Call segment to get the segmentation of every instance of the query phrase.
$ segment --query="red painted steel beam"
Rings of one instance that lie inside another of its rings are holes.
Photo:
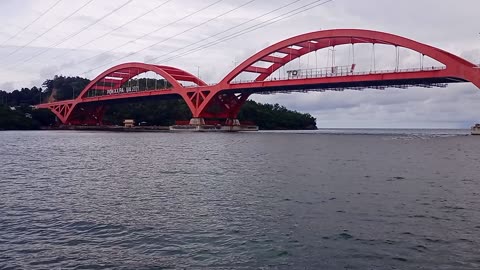
[[[301,54],[299,50],[286,47],[282,48],[281,48],[271,53],[277,52],[282,53],[289,55],[296,56],[300,56]],[[289,46],[293,45],[295,44],[292,44]]]
[[[120,79],[131,78],[141,73],[139,70],[136,70],[129,73],[119,73],[115,72],[109,75],[108,77],[111,77]]]
[[[444,78],[451,78],[450,73],[445,70],[438,70],[434,71],[422,71],[412,72],[390,73],[369,74],[328,77],[310,78],[284,80],[262,81],[243,83],[230,84],[228,90],[232,90],[247,89],[252,90],[260,88],[286,87],[295,86],[300,88],[307,85],[318,85],[319,88],[325,84],[354,83],[360,83],[357,85],[361,86],[361,83],[379,81],[393,81],[404,80]]]
[[[92,90],[97,90],[104,91],[118,88],[119,87],[121,86],[118,84],[114,86],[102,86],[98,85],[94,86],[91,88],[89,89]]]
[[[189,73],[183,72],[185,71],[171,69],[167,69],[161,68],[169,74],[173,76],[176,75],[182,75],[184,76],[188,74]]]
[[[270,55],[262,58],[261,61],[273,63],[282,64],[282,65],[287,63],[288,61],[287,59],[278,57],[270,56]]]
[[[332,46],[348,44],[365,43],[376,43],[387,44],[411,49],[428,56],[446,65],[448,69],[453,69],[472,68],[474,64],[452,54],[437,48],[424,44],[402,37],[382,32],[356,29],[335,29],[308,33],[287,39],[270,46],[254,55],[246,60],[229,73],[221,82],[221,84],[229,84],[233,79],[263,58],[277,52],[285,53],[291,56],[289,60],[293,60],[300,56],[310,52],[308,49],[303,49],[297,50],[289,48],[291,46],[314,40],[318,42],[316,45],[318,49],[326,48]],[[262,74],[258,76],[256,80],[265,80],[272,73],[282,65],[275,65],[271,70],[270,74]]]
[[[271,72],[266,68],[265,68],[254,66],[250,66],[244,69],[245,72],[258,73],[264,74],[268,74]]]
[[[308,49],[315,49],[317,44],[318,43],[314,43],[310,41],[306,41],[308,42],[303,42],[295,44],[297,46],[302,47]]]
[[[98,82],[103,83],[113,83],[115,84],[120,83],[124,80],[123,78],[117,79],[111,79],[105,78],[101,80]]]
[[[179,81],[195,82],[195,78],[187,75],[172,75],[172,77]]]

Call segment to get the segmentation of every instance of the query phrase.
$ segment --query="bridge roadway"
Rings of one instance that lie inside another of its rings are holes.
[[[359,90],[367,88],[377,88],[394,87],[403,88],[411,86],[424,87],[431,87],[449,83],[469,82],[463,79],[452,77],[445,77],[440,73],[445,69],[442,67],[433,67],[428,69],[409,69],[394,71],[361,72],[338,75],[334,74],[316,77],[292,78],[287,78],[275,79],[264,81],[237,81],[227,84],[224,88],[219,85],[194,86],[184,87],[189,91],[193,91],[197,92],[216,88],[220,88],[220,92],[224,91],[253,94],[258,93],[265,93],[272,94],[282,92],[324,91],[329,90],[343,91],[344,89]],[[91,102],[98,102],[122,99],[141,98],[150,96],[173,95],[179,94],[171,88],[135,91],[127,93],[109,94],[82,98],[81,101],[86,103]],[[61,104],[66,101],[48,103],[50,104]]]

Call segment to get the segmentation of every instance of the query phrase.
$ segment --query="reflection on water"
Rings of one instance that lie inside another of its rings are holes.
[[[480,142],[478,138],[438,132],[426,133],[397,132],[391,134],[359,135],[270,133],[240,133],[234,134],[66,132],[0,132],[0,268],[149,268],[294,269],[480,269],[480,182]]]

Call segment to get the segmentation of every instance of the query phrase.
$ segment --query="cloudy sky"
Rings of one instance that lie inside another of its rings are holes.
[[[447,50],[475,63],[480,63],[480,24],[478,20],[480,5],[479,0],[355,0],[334,0],[323,5],[317,5],[325,1],[305,0],[207,0],[203,1],[185,0],[123,0],[115,1],[93,0],[1,0],[0,5],[0,16],[2,23],[0,30],[0,89],[9,91],[22,87],[40,86],[44,80],[56,74],[85,76],[91,79],[104,70],[116,64],[133,61],[172,65],[199,74],[202,79],[211,83],[221,80],[234,66],[265,47],[286,38],[308,32],[336,28],[359,28],[383,31],[400,35]],[[266,95],[254,95],[253,99],[263,102],[279,103],[291,109],[310,113],[315,116],[319,127],[406,127],[463,128],[480,121],[480,91],[471,84],[452,84],[445,88],[422,88],[355,91]],[[335,66],[348,65],[354,62],[366,71],[372,67],[372,49],[366,45],[357,47],[355,60],[350,46],[338,47],[335,52],[325,50],[306,56],[282,70],[280,76],[290,68],[310,68],[331,66],[335,54]],[[395,66],[395,51],[391,48],[377,48],[375,52],[376,69],[388,69]],[[413,52],[406,50],[401,52],[401,66],[407,68],[420,66],[420,58]],[[291,10],[299,10],[311,3],[316,6],[293,16]],[[244,30],[258,27],[253,31],[239,35]],[[426,58],[425,65],[437,65]],[[223,37],[237,36],[227,40],[222,40]]]

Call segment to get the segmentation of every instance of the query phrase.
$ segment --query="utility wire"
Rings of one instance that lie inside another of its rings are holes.
[[[56,24],[49,28],[38,36],[22,46],[19,47],[13,51],[6,55],[7,57],[12,55],[17,52],[28,46],[58,26],[76,14],[85,7],[89,4],[95,0],[89,0],[89,1],[73,12]]]
[[[328,0],[318,3],[322,0],[317,0],[293,10],[280,15],[273,18],[264,22],[252,26],[238,32],[222,38],[218,39],[217,40],[198,47],[185,52],[181,54],[157,61],[156,63],[170,61],[174,59],[182,57],[190,54],[213,46],[217,44],[240,36],[245,34],[267,26],[275,23],[282,20],[289,18],[298,14],[319,6],[324,5],[334,0]]]
[[[86,46],[105,37],[131,23],[147,15],[168,3],[174,0],[168,0],[163,2],[149,10],[141,14],[113,29],[108,32],[86,42],[70,50],[77,50]],[[58,59],[56,58],[62,57],[69,53],[69,51],[66,52],[57,56],[52,59]]]
[[[151,9],[143,13],[124,23],[106,33],[96,37],[77,47],[71,50],[75,50],[83,47],[92,43],[93,42],[103,38],[120,29],[127,25],[128,25],[141,18],[151,13],[170,2],[174,1],[172,0],[167,0],[155,6]],[[70,52],[66,50],[66,52],[57,56],[53,58],[53,60],[60,57],[64,56]],[[28,81],[16,81],[16,83],[25,82],[30,82]],[[53,72],[53,73],[57,73],[57,72],[62,70],[62,68]]]
[[[56,43],[52,45],[48,46],[39,53],[28,58],[23,60],[22,62],[16,64],[15,66],[26,63],[35,58],[42,55],[48,51],[52,49],[57,47],[62,44],[76,36],[85,31],[91,27],[97,24],[101,21],[115,13],[119,10],[121,9],[132,2],[134,0],[128,0],[128,1],[96,20],[90,24],[82,28],[78,31],[74,33],[73,33],[64,39],[59,41]]]
[[[295,0],[295,1],[270,11],[258,16],[248,20],[242,23],[217,33],[213,35],[207,37],[203,39],[190,44],[184,47],[174,50],[162,55],[156,57],[152,59],[152,61],[171,54],[175,52],[180,51],[193,46],[201,43],[204,41],[220,35],[234,29],[238,28],[251,22],[257,20],[273,13],[280,10],[292,5],[303,0]]]
[[[222,38],[220,38],[212,42],[197,47],[193,49],[176,56],[168,58],[161,61],[168,61],[185,56],[194,52],[199,51],[217,44],[224,41],[229,40],[247,33],[272,24],[277,22],[291,17],[308,10],[314,8],[318,6],[328,4],[326,3],[334,1],[332,0],[328,0],[321,3],[318,3],[321,0],[318,0],[302,6],[291,11],[284,13],[269,20],[247,28]],[[241,24],[223,31],[204,39],[205,40],[215,36],[217,36],[230,30],[234,29],[272,13],[279,10],[284,8],[296,2],[301,1],[299,0],[292,3],[286,5],[254,18]],[[198,43],[200,43],[199,42],[195,42],[183,48],[189,47]],[[314,5],[315,3],[319,4]],[[178,50],[182,50],[182,48]]]
[[[54,8],[63,0],[58,0],[58,1],[48,8],[43,12],[35,19],[27,25],[20,30],[15,34],[1,43],[0,46],[4,45],[5,44],[18,36],[35,23],[43,17]]]
[[[225,0],[218,0],[210,4],[183,17],[174,21],[154,30],[147,33],[133,40],[131,40],[109,50],[102,52],[91,57],[85,59],[75,64],[77,65],[81,64],[97,57],[114,51],[127,45],[135,42],[161,30],[167,27],[177,23],[188,18],[197,14],[221,2]]]
[[[257,0],[250,0],[241,5],[229,10],[214,17],[204,21],[201,23],[187,29],[181,32],[164,39],[160,41],[143,48],[134,52],[128,54],[119,58],[117,58],[109,62],[96,67],[91,69],[84,73],[85,74],[94,70],[112,63],[126,58],[139,53],[146,50],[158,45],[176,37],[200,27],[208,23],[226,15],[239,9]]]

